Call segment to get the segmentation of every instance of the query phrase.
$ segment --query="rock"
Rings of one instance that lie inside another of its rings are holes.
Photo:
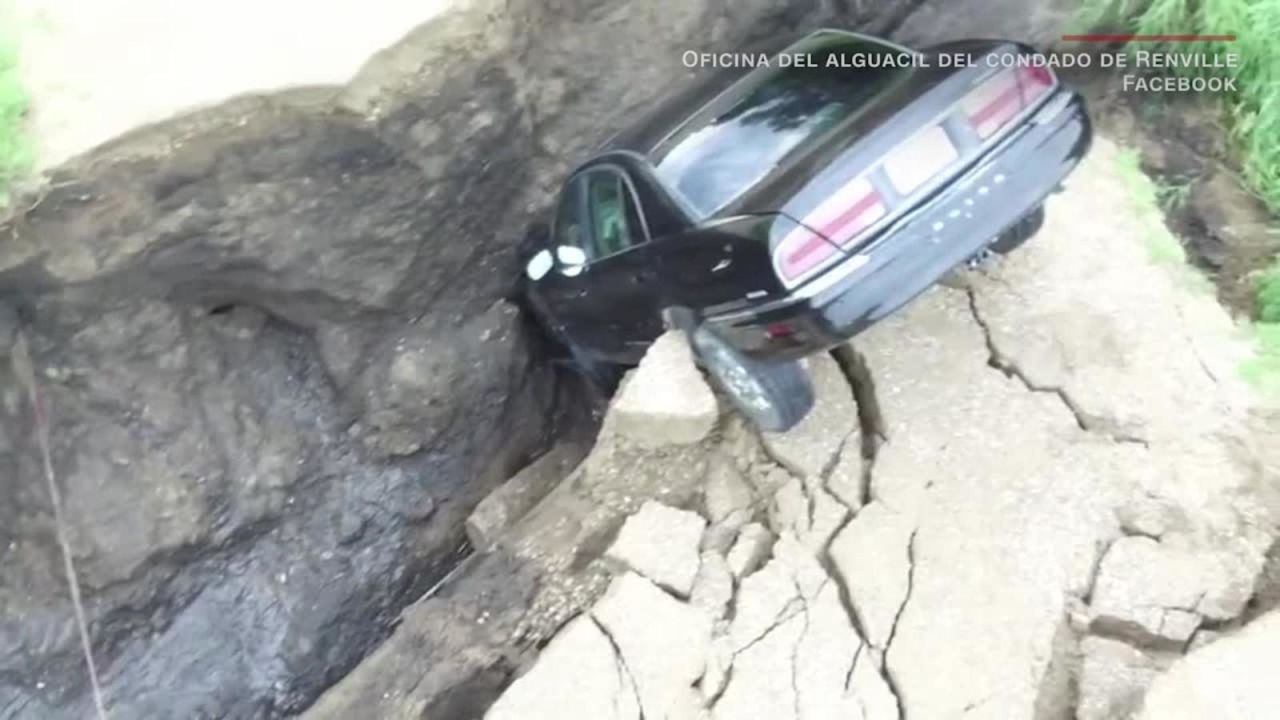
[[[738,611],[729,631],[736,651],[729,683],[713,709],[713,718],[737,719],[764,718],[897,718],[896,706],[882,677],[868,673],[873,664],[863,656],[863,646],[840,602],[839,588],[795,538],[785,537],[779,540],[778,556],[763,569],[744,580],[738,599]],[[860,673],[857,666],[866,663]]]
[[[1169,542],[1158,542],[1146,537],[1125,537],[1113,543],[1102,560],[1092,598],[1093,626],[1111,633],[1121,633],[1135,642],[1185,644],[1205,617],[1220,620],[1232,619],[1243,611],[1262,567],[1262,557],[1234,552],[1230,547],[1216,550],[1178,547]]]
[[[910,588],[911,561],[910,545],[915,528],[912,519],[890,509],[881,502],[873,502],[863,508],[831,544],[831,557],[838,576],[849,591],[868,643],[881,652],[885,649]]]
[[[709,386],[694,363],[692,350],[683,331],[670,331],[661,337],[649,348],[637,369],[629,373],[611,407],[610,419],[614,430],[641,446],[654,447],[694,444],[706,437],[718,419],[718,404]]]
[[[824,553],[836,532],[842,527],[849,513],[848,509],[822,487],[819,478],[808,477],[804,481],[794,477],[776,493],[769,507],[770,527],[778,534],[791,533],[816,556]]]
[[[748,510],[733,511],[728,517],[716,523],[709,525],[702,538],[700,549],[705,552],[715,552],[727,556],[738,536],[740,529],[750,522],[752,515]]]
[[[734,577],[725,557],[717,552],[703,552],[698,573],[695,579],[690,597],[691,604],[702,609],[714,620],[718,621],[724,618],[734,594]]]
[[[733,660],[733,652],[727,637],[723,636],[713,637],[711,650],[708,655],[706,669],[699,686],[704,705],[709,707],[722,695],[729,679],[729,673]]]
[[[1271,613],[1261,617],[1238,631],[1186,656],[1153,681],[1137,720],[1189,720],[1230,718],[1253,719],[1280,717],[1280,695],[1275,692],[1274,668],[1280,660],[1280,613]]]
[[[677,601],[638,575],[628,573],[616,579],[591,613],[612,641],[620,655],[622,667],[634,682],[641,707],[641,717],[694,717],[702,702],[692,693],[692,687],[705,671],[711,638],[711,618],[700,608]]]
[[[1076,716],[1080,720],[1113,720],[1117,718],[1129,718],[1137,710],[1148,687],[1161,670],[1169,665],[1171,660],[1153,657],[1125,643],[1109,639],[1091,636],[1081,642],[1082,661],[1079,684],[1079,699]]]
[[[531,670],[516,680],[498,699],[484,716],[486,720],[562,720],[567,717],[596,718],[603,720],[638,720],[641,716],[636,685],[614,650],[614,646],[598,624],[588,616],[582,616],[570,623],[544,650]]]
[[[569,476],[589,450],[581,444],[570,442],[561,444],[536,460],[484,498],[467,519],[466,528],[468,538],[474,547],[480,550],[491,549],[503,533],[526,513],[558,483]]]
[[[751,485],[745,480],[742,474],[732,463],[729,458],[719,458],[712,465],[703,491],[707,517],[712,524],[718,524],[735,514],[742,515],[755,504],[756,498]]]
[[[638,513],[628,518],[617,538],[606,554],[609,559],[684,597],[689,596],[699,569],[699,545],[706,522],[701,516],[650,501],[642,505]]]
[[[774,537],[764,526],[758,523],[750,523],[741,528],[733,545],[727,556],[727,562],[734,577],[740,579],[751,574],[767,560],[772,549]]]
[[[761,433],[765,447],[773,458],[793,473],[802,477],[821,477],[830,470],[841,450],[846,447],[860,447],[858,411],[851,386],[837,362],[830,355],[822,354],[809,359],[809,371],[814,385],[815,405],[812,411],[797,425],[785,433]]]
[[[1166,533],[1174,531],[1186,531],[1190,529],[1189,522],[1184,511],[1175,503],[1167,499],[1152,496],[1145,493],[1133,501],[1120,508],[1117,514],[1122,528],[1128,534],[1146,536],[1157,540]]]

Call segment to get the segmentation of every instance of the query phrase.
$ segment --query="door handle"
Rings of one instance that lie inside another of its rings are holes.
[[[651,282],[655,280],[657,276],[653,270],[644,269],[646,270],[638,270],[633,273],[633,278],[635,282],[643,284]]]

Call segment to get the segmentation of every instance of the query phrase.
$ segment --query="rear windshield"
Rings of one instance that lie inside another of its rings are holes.
[[[820,36],[789,50],[788,54],[800,53],[812,67],[779,67],[776,56],[771,67],[759,69],[739,82],[747,87],[733,87],[650,153],[660,180],[679,193],[701,221],[716,212],[765,177],[771,170],[801,146],[841,122],[905,71],[892,61],[871,60],[869,56],[902,56],[902,51],[891,46],[841,35]],[[828,58],[835,56],[834,62],[863,67],[828,66]]]

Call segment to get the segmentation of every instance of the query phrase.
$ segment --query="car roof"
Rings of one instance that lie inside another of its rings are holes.
[[[764,75],[768,67],[743,64],[692,70],[690,78],[677,90],[664,96],[638,120],[611,137],[597,151],[603,153],[618,150],[629,151],[648,157],[666,140],[697,116],[714,101],[732,104],[754,90],[752,82],[739,82],[754,74]],[[844,30],[824,28],[817,30],[774,37],[738,52],[730,53],[734,58],[772,56],[785,52],[801,52],[807,46],[826,38],[835,33],[849,37],[897,47],[895,43],[885,39]]]

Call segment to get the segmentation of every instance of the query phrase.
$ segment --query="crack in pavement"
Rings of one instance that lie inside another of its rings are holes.
[[[616,639],[608,629],[591,613],[586,614],[590,620],[604,636],[609,643],[614,653],[615,659],[615,666],[619,675],[619,679],[629,681],[633,695],[637,705],[640,720],[646,720],[644,705],[640,695],[639,685],[627,662],[625,657]]]
[[[800,613],[806,611],[803,599],[798,597],[789,601],[771,622],[760,634],[732,652],[729,664],[730,668],[740,655],[746,652],[764,640],[776,629]],[[798,599],[801,607],[795,607]]]
[[[907,544],[908,573],[906,593],[895,615],[888,634],[883,651],[883,662],[882,675],[894,697],[898,707],[900,720],[907,720],[906,706],[894,675],[889,666],[889,655],[898,629],[899,623],[911,598],[914,588],[916,564],[915,557],[915,545],[919,530],[918,527],[912,531]]]
[[[793,574],[792,581],[802,605],[802,611],[804,618],[804,625],[793,646],[790,659],[791,671],[791,681],[793,696],[793,712],[796,720],[802,720],[801,694],[799,687],[799,660],[800,652],[811,626],[811,621],[807,598],[805,597],[797,578]],[[821,585],[815,593],[814,597],[817,597],[831,580],[829,576]]]
[[[1149,442],[1144,438],[1118,429],[1105,427],[1110,423],[1090,415],[1079,405],[1066,389],[1056,386],[1041,386],[1032,381],[1017,364],[1002,353],[996,344],[993,331],[978,307],[976,290],[972,286],[968,286],[962,291],[966,294],[971,315],[982,333],[988,352],[988,365],[1008,377],[1016,379],[1030,392],[1054,395],[1073,417],[1080,430],[1088,433],[1101,435],[1116,443],[1135,444],[1149,448]]]

